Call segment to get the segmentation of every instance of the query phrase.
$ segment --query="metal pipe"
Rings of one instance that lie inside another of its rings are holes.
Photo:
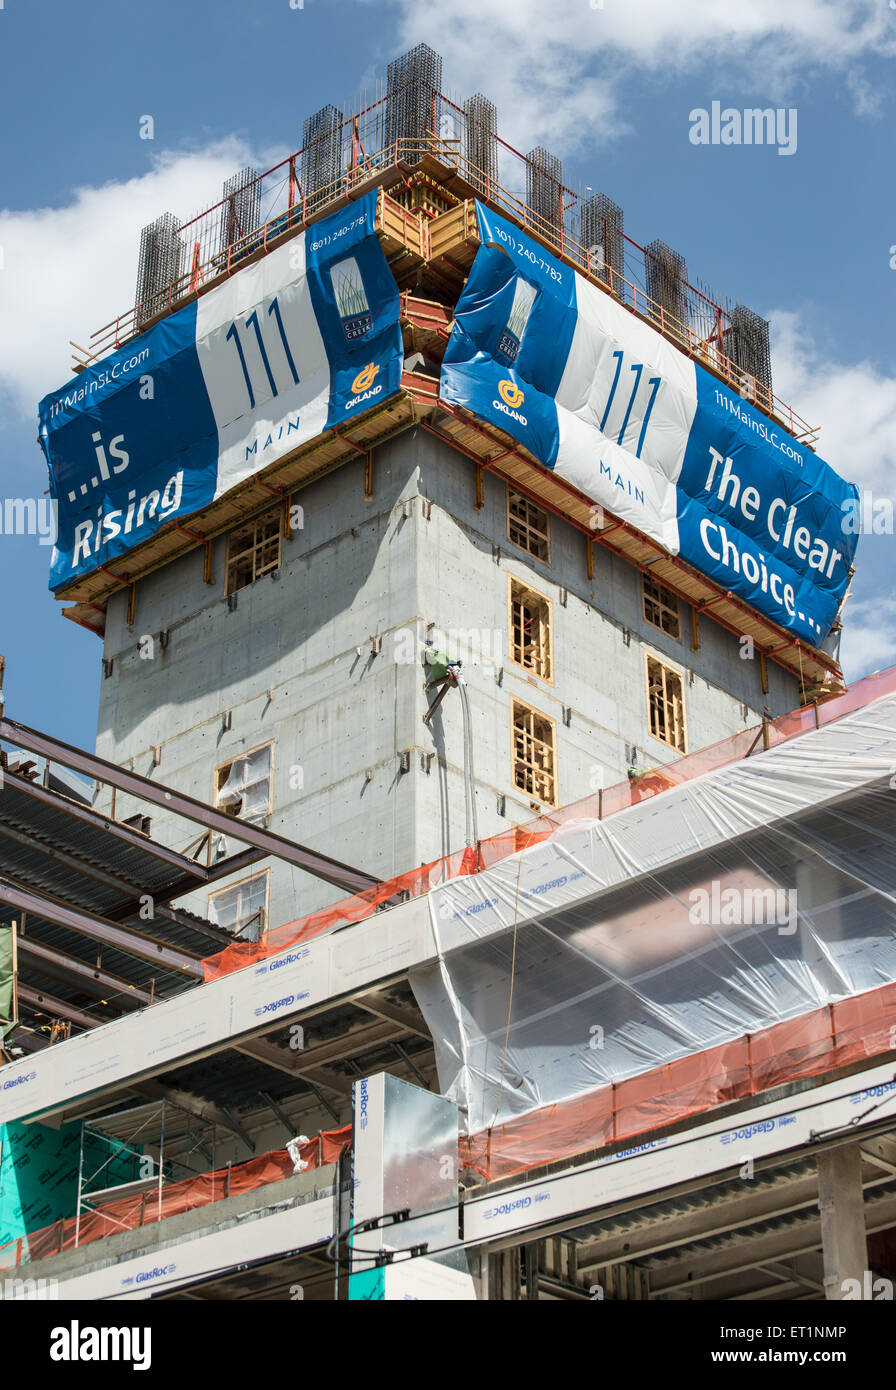
[[[466,843],[468,848],[475,848],[478,842],[478,828],[475,798],[475,784],[473,762],[473,746],[466,680],[459,672],[456,677],[461,699],[464,735],[464,767],[466,822]]]

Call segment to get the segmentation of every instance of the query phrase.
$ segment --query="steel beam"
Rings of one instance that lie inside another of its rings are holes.
[[[295,1134],[295,1128],[277,1102],[266,1091],[259,1091],[259,1095],[265,1106],[270,1109],[280,1123],[283,1128],[289,1135],[290,1139],[297,1137]]]
[[[11,787],[57,812],[64,808],[65,814],[92,826],[172,867],[185,879],[199,878],[200,883],[208,881],[206,871],[199,865],[182,855],[159,844],[140,832],[73,800],[69,800],[56,793],[26,779],[4,772],[4,786]]]
[[[397,1025],[404,1031],[419,1036],[431,1044],[432,1036],[421,1016],[404,1007],[392,1004],[376,994],[355,995],[351,1003],[366,1012]]]
[[[224,1107],[218,1107],[214,1103],[204,1100],[178,1088],[164,1085],[153,1079],[133,1084],[132,1089],[159,1101],[163,1100],[169,1104],[211,1124],[225,1129],[236,1135],[254,1154],[255,1146],[247,1134]]]
[[[43,991],[39,991],[19,982],[18,991],[19,999],[33,1008],[43,1011],[50,1017],[65,1019],[85,1029],[92,1029],[110,1020],[95,1018],[73,1005]]]
[[[324,1065],[319,1065],[307,1060],[303,1062],[292,1061],[285,1051],[267,1043],[262,1039],[254,1039],[245,1043],[233,1044],[234,1050],[242,1054],[282,1072],[297,1080],[304,1080],[311,1077],[317,1084],[347,1099],[351,1092],[351,1083],[348,1078]],[[293,1054],[297,1057],[302,1054]]]
[[[651,1214],[649,1206],[643,1208],[639,1225],[632,1227],[621,1225],[609,1229],[606,1235],[586,1239],[578,1250],[579,1269],[587,1269],[618,1261],[645,1257],[695,1241],[726,1235],[741,1227],[773,1219],[806,1208],[814,1208],[817,1201],[817,1177],[808,1162],[805,1173],[785,1183],[767,1184],[756,1178],[753,1185],[745,1180],[740,1191],[717,1193],[708,1188],[706,1203],[680,1212]]]
[[[24,962],[36,973],[73,986],[100,997],[110,994],[119,995],[127,1006],[140,1007],[147,1006],[154,1001],[152,996],[140,988],[106,971],[101,970],[88,963],[44,945],[26,936],[19,938],[18,946],[20,965]]]
[[[139,885],[128,881],[77,856],[0,821],[0,837],[90,880],[119,893],[125,898],[124,903],[106,912],[107,920],[120,921],[137,915],[141,906]],[[171,921],[185,925],[199,934],[203,934],[222,947],[231,939],[227,933],[201,921],[194,921],[183,912],[160,905],[170,899],[195,890],[204,885],[207,879],[196,877],[188,881],[184,879],[160,892],[152,893],[155,914]],[[226,872],[233,872],[262,857],[258,851],[250,851],[246,855],[232,856]]]
[[[766,1264],[771,1260],[775,1262],[818,1250],[822,1243],[821,1218],[817,1211],[772,1229],[736,1237],[709,1251],[693,1247],[683,1252],[682,1259],[648,1265],[651,1296],[695,1287],[699,1284]],[[896,1222],[896,1193],[891,1190],[866,1192],[866,1219],[868,1232],[885,1229]]]
[[[204,973],[200,959],[147,936],[124,930],[106,919],[83,911],[55,899],[46,897],[7,878],[0,877],[0,900],[18,909],[114,947],[136,958],[200,980],[204,980]]]
[[[141,800],[194,821],[208,828],[257,848],[350,892],[355,892],[378,885],[380,880],[295,843],[275,833],[233,818],[198,800],[157,783],[11,720],[0,718],[0,738],[120,790]]]

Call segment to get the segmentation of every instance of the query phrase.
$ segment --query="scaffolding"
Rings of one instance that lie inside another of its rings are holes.
[[[121,1140],[111,1138],[99,1126],[104,1118],[108,1121],[112,1116],[101,1117],[89,1125],[84,1119],[81,1126],[74,1241],[75,1248],[80,1244],[82,1214],[102,1210],[111,1204],[129,1198],[140,1198],[140,1225],[144,1224],[147,1196],[156,1193],[157,1217],[161,1219],[163,1185],[164,1181],[165,1102],[162,1098],[160,1124],[159,1155],[157,1160]],[[91,1185],[115,1160],[119,1160],[124,1156],[133,1159],[137,1176],[132,1180],[95,1187]],[[85,1175],[85,1140],[89,1137],[111,1146],[111,1150],[100,1166]],[[131,1224],[123,1222],[109,1212],[104,1212],[105,1218],[123,1230],[132,1229]]]
[[[379,184],[382,218],[401,228],[411,253],[435,262],[434,220],[474,193],[547,245],[692,356],[696,356],[739,391],[746,373],[756,382],[755,405],[779,419],[798,438],[814,448],[816,433],[771,391],[762,320],[744,309],[733,309],[698,280],[689,283],[684,258],[660,241],[644,248],[624,232],[622,209],[604,193],[580,192],[564,182],[559,159],[538,145],[526,156],[498,135],[496,107],[479,92],[459,104],[441,92],[441,58],[423,43],[389,64],[387,81],[342,110],[329,103],[304,121],[304,147],[261,174],[247,168],[226,183],[223,200],[179,225],[170,214],[144,231],[137,306],[90,335],[89,348],[76,350],[75,371],[94,364],[159,317],[313,221]],[[447,225],[437,239],[446,242]]]

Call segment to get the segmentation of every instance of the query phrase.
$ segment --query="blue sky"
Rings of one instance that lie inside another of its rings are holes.
[[[450,6],[310,0],[294,9],[288,0],[93,0],[89,7],[60,0],[3,0],[0,9],[0,101],[4,154],[0,204],[0,497],[41,497],[47,476],[35,439],[37,400],[70,376],[69,338],[79,341],[133,301],[140,227],[167,209],[185,218],[218,199],[222,180],[247,162],[263,168],[300,146],[302,119],[327,101],[341,105],[384,74],[389,59],[422,38],[444,55],[444,88],[458,99],[480,90],[497,103],[501,133],[523,150],[542,143],[562,157],[568,182],[606,191],[625,208],[627,233],[643,244],[659,236],[686,256],[690,274],[773,319],[775,391],[821,430],[819,453],[876,498],[892,498],[896,473],[896,372],[893,365],[896,221],[892,150],[896,11],[888,1],[750,0],[735,6],[712,0],[559,0],[455,0]],[[50,550],[35,537],[0,534],[0,650],[7,654],[6,707],[9,715],[90,747],[95,735],[101,644],[65,619],[46,587]],[[892,534],[863,538],[842,653],[849,679],[896,662],[896,605]],[[797,110],[797,151],[789,158],[766,146],[693,146],[689,112],[715,102],[732,107],[774,106]],[[155,140],[139,139],[139,119],[149,113],[155,122]]]

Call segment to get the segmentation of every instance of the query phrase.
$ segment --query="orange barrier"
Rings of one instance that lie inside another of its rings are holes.
[[[95,1211],[83,1211],[79,1224],[74,1217],[59,1221],[0,1247],[0,1261],[5,1253],[12,1255],[12,1264],[0,1264],[0,1268],[9,1268],[21,1263],[22,1259],[39,1260],[121,1232],[152,1224],[178,1214],[293,1176],[293,1162],[285,1150],[277,1150],[240,1164],[162,1187],[160,1195],[157,1189],[107,1204]],[[351,1141],[351,1125],[342,1129],[323,1132],[300,1147],[300,1156],[311,1169],[334,1162]]]
[[[502,1178],[673,1124],[710,1108],[761,1093],[772,1088],[896,1051],[896,984],[890,984],[774,1025],[759,1033],[740,1038],[566,1102],[561,1102],[460,1139],[461,1166],[475,1170],[488,1180]]]
[[[420,896],[447,879],[479,871],[549,837],[557,828],[573,819],[604,819],[661,792],[761,750],[826,725],[884,695],[896,692],[896,667],[865,678],[839,696],[791,712],[650,771],[479,842],[478,852],[468,848],[404,873],[309,916],[274,928],[259,942],[237,942],[203,961],[206,982],[243,968],[336,927],[368,918],[382,904],[401,895]]]
[[[533,1112],[459,1140],[460,1167],[478,1172],[486,1180],[501,1179],[675,1124],[716,1106],[757,1095],[764,1091],[896,1051],[896,984],[890,984],[799,1016],[700,1053],[690,1055],[627,1080]],[[243,1164],[163,1187],[160,1200],[155,1190],[82,1215],[77,1242],[79,1246],[290,1177],[294,1167],[286,1151],[275,1151]],[[0,1270],[75,1248],[76,1220],[70,1217],[0,1247],[13,1259]],[[334,1161],[351,1145],[352,1126],[323,1132],[300,1147],[301,1156],[311,1169]]]

